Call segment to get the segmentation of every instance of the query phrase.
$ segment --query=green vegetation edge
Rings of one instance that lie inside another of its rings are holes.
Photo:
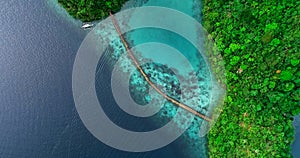
[[[268,1],[240,0],[239,1],[233,0],[226,1],[222,0],[203,0],[203,25],[211,35],[215,41],[215,43],[222,55],[225,63],[227,86],[227,96],[223,111],[215,125],[210,132],[208,136],[209,140],[209,157],[292,157],[290,146],[294,139],[294,129],[292,125],[293,116],[299,114],[300,110],[300,28],[300,1],[287,0],[279,1],[272,0]]]
[[[98,20],[102,19],[108,16],[110,10],[113,14],[119,11],[124,3],[129,0],[58,0],[58,4],[59,3],[68,11],[71,16],[84,22],[86,22]]]

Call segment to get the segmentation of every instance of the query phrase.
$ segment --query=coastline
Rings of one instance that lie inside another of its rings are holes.
[[[58,0],[46,0],[46,2],[51,9],[52,10],[55,12],[65,20],[72,24],[73,25],[77,27],[82,27],[80,26],[84,23],[82,21],[74,18],[62,7],[64,6],[61,6],[58,2]]]

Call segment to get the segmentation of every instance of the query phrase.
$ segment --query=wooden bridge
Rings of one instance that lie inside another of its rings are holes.
[[[122,35],[121,29],[120,28],[115,18],[111,12],[110,11],[110,16],[114,25],[115,28],[122,42],[125,47],[128,54],[136,67],[147,82],[151,87],[166,99],[179,107],[201,118],[207,121],[211,121],[212,119],[200,113],[186,105],[169,96],[160,90],[149,78],[141,67],[138,61],[132,52],[129,48],[128,44]]]

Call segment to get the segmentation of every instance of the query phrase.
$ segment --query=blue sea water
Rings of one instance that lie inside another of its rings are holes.
[[[156,151],[143,153],[132,153],[120,151],[107,146],[92,136],[82,123],[75,109],[72,93],[72,69],[74,60],[78,49],[87,32],[80,29],[78,21],[71,20],[62,13],[58,13],[51,7],[47,1],[20,0],[0,1],[0,18],[1,22],[0,35],[0,81],[0,126],[0,157],[7,158],[28,157],[33,158],[46,157],[82,157],[91,158],[95,157],[108,158],[120,157],[125,158],[138,158],[183,157],[183,153],[186,149],[172,144]],[[186,139],[180,138],[175,142],[184,142]]]

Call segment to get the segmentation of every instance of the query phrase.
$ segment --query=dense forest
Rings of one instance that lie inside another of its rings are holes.
[[[272,0],[266,1],[250,0],[230,1],[218,0],[204,0],[203,15],[203,25],[213,37],[218,48],[222,54],[225,61],[227,84],[228,89],[227,98],[223,111],[218,121],[209,134],[209,149],[210,157],[291,157],[290,150],[290,145],[293,141],[294,137],[294,130],[292,126],[293,116],[299,114],[300,110],[300,31],[300,1],[286,0],[280,1]]]
[[[108,16],[110,11],[114,13],[120,10],[122,6],[127,0],[58,0],[59,3],[68,11],[70,15],[85,22],[90,21],[92,21],[102,19]]]
[[[222,114],[208,136],[209,140],[209,153],[211,157],[291,157],[290,150],[290,145],[293,141],[294,137],[294,130],[292,126],[293,116],[300,113],[300,31],[300,1],[292,0],[284,0],[279,2],[275,0],[264,1],[254,0],[242,0],[238,1],[230,0],[204,0],[202,10],[204,26],[212,36],[225,61],[227,85],[227,97]],[[89,21],[101,19],[108,15],[108,11],[117,12],[126,0],[113,0],[107,1],[85,0],[58,0],[71,15],[83,21]]]

